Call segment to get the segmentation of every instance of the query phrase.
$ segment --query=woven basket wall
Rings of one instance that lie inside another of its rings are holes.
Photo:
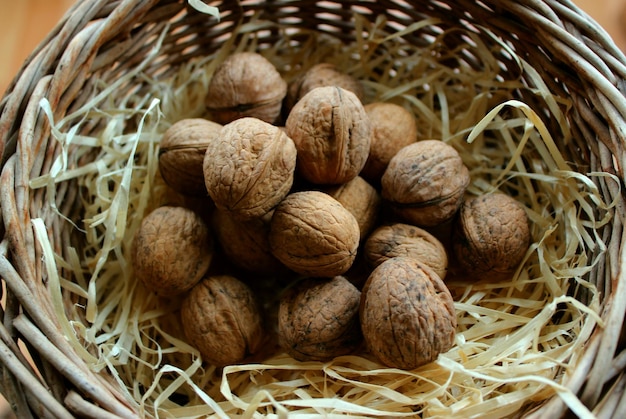
[[[133,68],[150,52],[154,41],[169,24],[159,56],[144,71],[148,76],[163,77],[175,72],[178,65],[214,52],[229,39],[228,35],[238,23],[261,11],[260,19],[323,32],[347,41],[355,39],[352,15],[355,8],[372,20],[383,14],[395,29],[427,17],[439,18],[446,27],[463,27],[485,37],[484,27],[504,40],[520,56],[539,71],[553,94],[571,98],[573,105],[566,115],[574,137],[567,145],[558,142],[566,159],[585,172],[609,172],[621,179],[620,187],[610,182],[599,185],[608,202],[618,201],[611,223],[602,232],[607,248],[602,264],[588,278],[600,290],[603,328],[599,327],[591,335],[575,373],[564,383],[597,417],[625,417],[626,351],[621,338],[626,307],[626,254],[624,248],[624,174],[626,135],[626,59],[603,29],[570,2],[563,0],[405,1],[399,0],[339,2],[288,1],[217,1],[222,16],[220,21],[198,12],[181,0],[79,0],[27,61],[0,101],[0,152],[2,156],[0,273],[5,301],[0,329],[2,372],[0,388],[19,417],[133,417],[139,414],[105,373],[93,373],[74,353],[51,316],[52,292],[42,279],[43,261],[34,236],[31,219],[43,218],[54,247],[61,249],[70,239],[69,224],[61,222],[47,204],[45,189],[29,190],[29,179],[48,171],[60,145],[51,140],[50,125],[39,104],[43,97],[49,101],[57,120],[88,102],[98,80],[111,81]],[[80,213],[80,199],[70,183],[57,189],[57,203],[63,212]],[[534,417],[557,417],[565,414],[568,408],[556,395],[533,410]],[[259,33],[259,45],[274,43],[274,31]],[[140,80],[113,93],[121,97],[142,86]],[[407,35],[406,40],[417,45],[428,43],[428,39]],[[87,125],[86,130],[103,129]]]

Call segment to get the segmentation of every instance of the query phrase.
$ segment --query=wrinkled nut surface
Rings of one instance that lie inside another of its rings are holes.
[[[203,162],[207,146],[211,142],[219,135],[222,126],[218,123],[200,118],[191,118],[178,121],[168,128],[161,139],[159,154],[159,170],[164,181],[176,191],[186,195],[203,196],[207,195],[203,174]]]
[[[210,81],[206,100],[206,104],[213,120],[222,124],[226,124],[236,119],[244,117],[255,117],[269,123],[274,123],[280,115],[283,100],[287,92],[287,84],[273,64],[260,54],[252,52],[242,52],[229,55],[216,69]]]
[[[264,332],[260,309],[252,291],[247,285],[233,276],[225,275],[206,278],[193,287],[182,303],[181,308],[181,321],[184,333],[190,344],[200,351],[204,360],[218,367],[239,363],[257,352],[262,345]]]
[[[278,319],[278,333],[280,346],[294,359],[302,361],[324,361],[353,352],[363,342],[359,322],[360,291],[344,277],[338,276],[333,278],[311,278],[305,279],[288,289],[282,297],[280,303]]]
[[[390,160],[400,149],[417,141],[417,123],[413,114],[403,107],[397,104],[380,102],[366,104],[364,108],[370,120],[372,129],[372,139],[370,147],[370,153],[365,165],[361,172],[361,176],[371,182],[379,182]]]
[[[356,177],[364,166],[369,153],[371,138],[371,129],[369,120],[361,103],[354,93],[339,87],[330,86],[315,88],[305,95],[290,112],[285,125],[286,132],[296,145],[298,153],[298,171],[308,181],[317,184],[343,184]]]
[[[363,100],[364,96],[363,86],[359,80],[352,76],[339,70],[334,64],[328,63],[318,63],[309,69],[296,79],[289,85],[286,100],[288,109],[292,109],[293,105],[309,92],[315,88],[329,86],[337,86],[350,91],[354,93],[359,100]]]
[[[456,315],[451,294],[441,279],[429,268],[415,259],[404,257],[396,257],[386,261],[374,269],[363,288],[361,301],[360,316],[363,335],[367,347],[383,364],[392,367],[410,370],[435,360],[439,354],[448,351],[453,345],[457,326]]]
[[[216,207],[230,212],[235,218],[248,219],[263,216],[280,202],[288,193],[293,183],[296,161],[296,149],[292,140],[279,128],[255,118],[241,118],[224,126],[218,140],[211,142],[207,148],[203,164],[204,179],[208,193],[215,203]]]
[[[264,218],[256,218],[243,222],[231,216],[228,212],[218,209],[212,213],[212,229],[225,255],[232,264],[249,272],[265,275],[279,272],[286,268],[272,255],[269,244],[269,221]]]
[[[457,262],[463,272],[477,279],[503,279],[511,275],[523,259],[530,244],[530,229],[527,215],[522,205],[514,198],[503,193],[494,193],[466,199],[460,209],[453,232],[452,248]]]
[[[347,183],[329,188],[326,192],[338,201],[349,211],[353,214],[359,224],[360,236],[363,241],[374,227],[377,221],[382,201],[380,195],[376,189],[359,175]]]
[[[293,192],[285,198],[275,210],[271,220],[269,240],[272,253],[288,268],[300,274],[315,277],[333,277],[342,274],[348,270],[354,261],[359,243],[359,225],[353,215],[336,200],[323,192],[313,191]]]
[[[382,226],[375,229],[365,242],[363,250],[366,260],[374,268],[390,258],[402,256],[413,258],[429,266],[442,280],[446,276],[448,265],[448,259],[446,251],[442,243],[434,236],[427,231],[416,226],[400,223]]]
[[[144,217],[133,239],[132,256],[132,264],[135,275],[149,289],[161,296],[167,297],[181,294],[195,285],[208,270],[213,254],[213,243],[208,227],[201,217],[191,210],[181,207],[163,206],[154,210]]]
[[[465,191],[470,181],[469,170],[464,164],[458,152],[451,146],[442,141],[436,140],[423,140],[402,148],[391,160],[381,179],[383,198],[391,204],[397,214],[408,223],[420,226],[435,226],[451,219],[455,214],[462,202]]]

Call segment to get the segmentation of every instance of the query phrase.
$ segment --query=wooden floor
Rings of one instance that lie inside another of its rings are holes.
[[[0,94],[4,94],[6,88],[18,71],[25,58],[44,38],[47,34],[74,2],[74,0],[0,0],[0,27],[3,33],[0,39]],[[608,31],[621,49],[626,51],[626,0],[573,0],[578,5],[589,14]],[[11,417],[0,394],[0,419]]]

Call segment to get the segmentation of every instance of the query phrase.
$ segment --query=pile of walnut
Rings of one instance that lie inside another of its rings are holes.
[[[213,365],[222,366],[244,362],[271,345],[271,339],[296,360],[327,360],[357,351],[370,354],[389,367],[412,369],[429,362],[453,346],[457,322],[452,296],[443,280],[453,267],[469,279],[507,279],[522,261],[529,246],[529,226],[524,208],[514,199],[499,192],[476,197],[465,196],[471,177],[458,152],[442,140],[418,139],[415,118],[403,107],[390,103],[363,103],[362,84],[328,64],[318,64],[288,86],[272,63],[257,53],[236,53],[225,60],[213,75],[206,102],[212,119],[184,119],[173,124],[163,135],[159,157],[160,173],[168,186],[202,204],[187,208],[179,204],[161,207],[145,217],[133,243],[133,264],[136,277],[162,297],[181,297],[181,325],[187,340]],[[262,278],[275,278],[276,304],[266,304],[255,290]]]

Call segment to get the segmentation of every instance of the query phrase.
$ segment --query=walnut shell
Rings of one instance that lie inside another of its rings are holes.
[[[363,342],[359,322],[360,291],[344,277],[338,276],[333,278],[311,278],[305,279],[288,289],[281,298],[278,317],[278,333],[280,346],[291,356],[297,360],[304,361],[324,361],[353,352]]]
[[[442,279],[446,277],[448,262],[447,253],[442,243],[434,236],[427,231],[416,226],[400,223],[378,227],[366,240],[364,246],[364,255],[370,266],[375,267],[392,257],[404,256],[416,259],[428,266]]]
[[[452,250],[462,273],[474,278],[504,279],[510,276],[522,261],[530,245],[530,228],[526,212],[522,204],[512,197],[503,193],[494,193],[466,199],[461,206],[453,231]]]
[[[181,308],[181,321],[184,333],[190,344],[200,351],[204,360],[213,365],[220,367],[239,363],[257,352],[262,347],[264,332],[261,311],[252,291],[247,285],[233,276],[224,275],[206,278],[193,287],[182,303]]]
[[[382,201],[380,195],[376,189],[359,175],[347,183],[327,189],[326,192],[338,201],[349,211],[353,214],[359,224],[360,236],[363,241],[372,230],[376,224]]]
[[[318,277],[332,277],[342,274],[348,270],[354,261],[359,243],[359,225],[353,215],[336,200],[327,194],[316,191],[303,191],[290,194],[281,202],[274,212],[270,225],[269,241],[272,252],[282,263],[292,270],[303,275]]]
[[[470,181],[469,170],[464,164],[458,152],[451,146],[439,140],[423,140],[402,148],[391,160],[381,180],[383,198],[391,204],[397,215],[409,223],[421,226],[434,226],[452,219],[462,202],[465,191]]]
[[[451,294],[443,282],[429,267],[414,259],[406,257],[396,257],[386,261],[373,270],[367,281],[362,292],[360,318],[364,340],[369,350],[384,364],[390,367],[410,370],[435,360],[439,354],[447,351],[453,346],[457,324],[455,310]]]
[[[216,69],[210,81],[206,101],[207,108],[215,121],[222,124],[226,124],[242,117],[254,117],[269,123],[274,123],[280,115],[283,100],[287,92],[287,84],[273,64],[260,54],[252,52],[240,52],[229,55]]]
[[[208,227],[201,217],[191,210],[181,207],[164,206],[156,209],[148,214],[142,221],[133,239],[132,254],[132,264],[135,276],[149,289],[164,297],[179,295],[193,287],[203,276],[207,271],[211,262],[213,253],[213,243]]]
[[[317,184],[343,184],[356,177],[363,167],[368,157],[371,138],[371,129],[369,120],[360,101],[353,92],[337,87],[331,86],[314,88],[297,103],[289,114],[285,126],[286,132],[296,145],[298,152],[298,171],[308,181]]]
[[[206,189],[218,208],[228,211],[238,218],[247,219],[263,216],[278,204],[288,193],[293,182],[296,162],[296,149],[292,140],[279,128],[255,118],[242,118],[223,126],[219,140],[209,143],[204,160],[203,167]]]
[[[245,221],[240,221],[233,217],[227,212],[218,209],[212,213],[212,228],[225,255],[233,265],[249,272],[264,275],[273,274],[286,269],[272,253],[269,244],[269,221],[264,218],[256,218]]]
[[[354,93],[361,102],[364,97],[364,91],[361,82],[352,76],[339,70],[336,65],[329,63],[318,63],[310,68],[291,83],[289,85],[286,100],[286,105],[289,110],[304,96],[316,87],[337,86],[350,91]]]
[[[200,118],[190,118],[178,121],[171,125],[165,132],[160,142],[159,157],[159,167],[160,173],[165,183],[175,190],[185,195],[198,196],[207,196],[203,173],[203,162],[208,144],[218,136],[222,127],[220,124]]]
[[[390,160],[400,149],[417,141],[417,123],[413,114],[403,107],[394,103],[376,102],[365,105],[364,108],[370,120],[372,129],[372,137],[369,156],[361,172],[361,176],[373,183],[378,184]]]

